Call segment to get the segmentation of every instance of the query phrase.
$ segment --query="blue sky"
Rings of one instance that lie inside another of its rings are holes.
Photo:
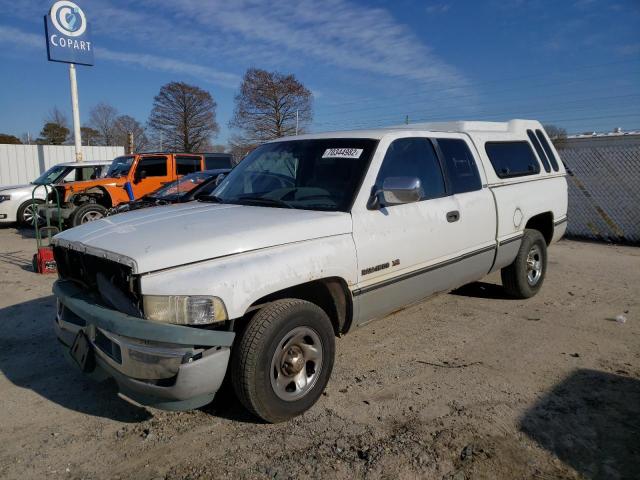
[[[155,95],[163,84],[176,79],[194,84],[211,92],[218,105],[217,119],[222,131],[214,143],[225,143],[230,133],[227,126],[233,111],[233,99],[245,69],[255,67],[295,74],[314,94],[314,131],[369,127],[402,123],[408,114],[410,122],[428,120],[533,118],[563,126],[570,132],[640,129],[640,0],[586,0],[384,1],[312,0],[292,1],[190,0],[155,1],[79,0],[92,26],[95,50],[95,67],[78,67],[81,119],[87,120],[88,110],[100,100],[112,104],[121,112],[146,122]],[[0,132],[18,135],[27,132],[37,136],[47,112],[56,105],[71,116],[67,65],[47,61],[42,18],[52,2],[0,0],[0,83]]]

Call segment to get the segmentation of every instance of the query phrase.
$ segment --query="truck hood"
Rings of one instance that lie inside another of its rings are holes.
[[[135,273],[144,273],[264,248],[336,235],[351,233],[352,226],[350,214],[341,212],[330,212],[195,202],[150,208],[116,215],[70,229],[54,236],[54,244],[107,257],[131,265]]]

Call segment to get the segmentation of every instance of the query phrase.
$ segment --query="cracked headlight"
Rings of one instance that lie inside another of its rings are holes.
[[[227,320],[227,313],[223,301],[217,297],[209,296],[178,296],[172,295],[168,296],[148,295],[143,295],[143,308],[145,317],[149,320],[166,323],[181,325],[206,325]]]
[[[9,201],[11,199],[11,195],[0,195],[0,203],[4,202],[5,201]]]

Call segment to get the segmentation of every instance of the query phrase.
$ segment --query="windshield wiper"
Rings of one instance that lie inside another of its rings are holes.
[[[221,204],[225,202],[219,197],[214,195],[208,195],[204,196],[204,194],[202,197],[198,197],[197,200],[199,201],[208,202],[219,203]]]
[[[288,208],[295,208],[290,204],[282,200],[275,199],[262,197],[253,197],[244,197],[236,199],[235,202],[240,203],[261,204],[281,207]]]

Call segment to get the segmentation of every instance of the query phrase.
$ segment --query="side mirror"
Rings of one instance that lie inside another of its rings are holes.
[[[226,174],[222,173],[216,177],[215,184],[216,186],[219,185],[226,176]]]
[[[384,206],[390,206],[416,202],[420,200],[424,194],[420,179],[416,177],[389,177],[384,180],[382,187],[374,191],[368,205],[368,209],[378,209]]]

